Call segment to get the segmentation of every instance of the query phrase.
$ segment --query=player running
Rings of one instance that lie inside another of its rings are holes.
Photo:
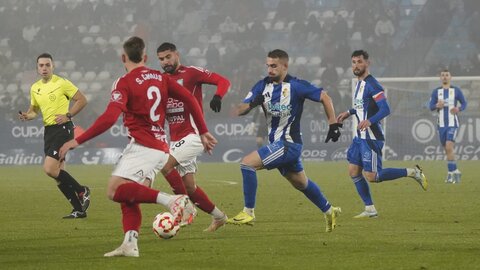
[[[111,252],[105,253],[104,257],[123,256],[139,257],[139,252],[137,242],[141,221],[140,203],[157,203],[168,207],[178,222],[191,222],[194,214],[194,207],[186,195],[172,196],[139,184],[156,166],[162,167],[167,161],[169,155],[165,132],[163,128],[167,107],[167,102],[170,97],[183,101],[192,111],[192,116],[200,134],[201,142],[207,152],[211,152],[216,143],[216,139],[208,132],[200,107],[190,93],[184,88],[158,71],[146,67],[145,43],[141,38],[131,37],[123,45],[122,61],[127,73],[114,82],[109,103],[104,113],[98,117],[92,126],[76,139],[71,140],[64,144],[60,150],[60,155],[63,159],[67,151],[103,133],[116,123],[118,118],[122,113],[124,126],[128,129],[130,141],[113,171],[107,189],[108,198],[121,204],[123,229],[125,234],[124,240],[121,246]]]
[[[170,135],[170,155],[167,162],[163,168],[157,167],[155,171],[148,175],[144,185],[150,186],[152,182],[159,170],[167,180],[172,188],[175,194],[187,194],[194,203],[201,209],[212,216],[212,223],[203,231],[213,232],[225,224],[227,218],[226,214],[213,204],[207,195],[196,183],[194,176],[197,170],[196,158],[202,154],[203,148],[197,128],[191,119],[192,111],[189,106],[174,98],[169,98],[167,102],[167,120],[169,125]],[[218,74],[199,67],[191,66],[185,66],[180,64],[180,57],[175,45],[171,43],[162,43],[157,50],[157,56],[164,71],[164,75],[184,86],[188,90],[193,94],[201,108],[202,106],[202,84],[209,84],[217,86],[217,90],[210,103],[211,109],[215,112],[220,112],[221,108],[221,99],[226,93],[230,85],[229,80]],[[181,179],[176,175],[181,174]]]
[[[289,56],[285,51],[277,49],[268,53],[266,61],[268,76],[256,83],[239,107],[239,115],[245,115],[257,106],[262,106],[267,117],[268,135],[269,143],[252,152],[243,158],[240,165],[243,179],[244,209],[233,218],[228,219],[227,223],[239,225],[251,224],[255,219],[254,209],[256,201],[257,181],[256,170],[267,169],[278,169],[282,175],[291,183],[293,187],[301,192],[324,213],[326,222],[326,232],[330,232],[336,227],[336,219],[341,211],[340,207],[335,207],[331,205],[321,191],[318,185],[307,177],[302,165],[301,154],[303,146],[300,125],[304,101],[307,99],[322,103],[330,126],[326,141],[332,140],[336,142],[340,136],[340,124],[336,123],[334,107],[331,99],[322,88],[318,88],[306,81],[295,78],[288,74],[288,66]]]
[[[357,190],[365,205],[365,211],[355,216],[354,218],[378,217],[378,213],[373,203],[368,184],[365,178],[370,182],[375,183],[379,183],[385,181],[395,180],[404,177],[408,177],[412,178],[419,183],[425,191],[427,188],[427,180],[422,170],[417,164],[415,168],[382,168],[382,151],[385,139],[381,123],[381,120],[390,115],[390,109],[385,96],[383,88],[379,83],[369,72],[369,56],[367,52],[362,50],[357,50],[352,53],[351,59],[352,71],[356,75],[358,80],[353,100],[353,108],[348,111],[342,113],[337,117],[337,121],[341,123],[353,114],[356,124],[356,133],[352,143],[348,149],[347,158],[349,164],[348,171]]]
[[[455,140],[460,123],[458,118],[458,114],[467,108],[467,102],[460,88],[451,85],[451,79],[452,77],[448,69],[444,69],[439,75],[443,86],[435,88],[432,92],[429,104],[430,110],[437,111],[438,115],[437,121],[439,138],[447,157],[447,167],[448,171],[445,183],[460,183],[461,173],[457,166],[455,154]],[[461,106],[457,106],[459,102]]]

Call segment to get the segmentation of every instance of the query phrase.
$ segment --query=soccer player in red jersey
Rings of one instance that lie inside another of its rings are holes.
[[[137,244],[138,234],[141,222],[141,211],[139,207],[139,203],[155,203],[167,206],[175,217],[177,222],[191,222],[195,213],[195,208],[186,195],[172,196],[139,184],[156,166],[162,167],[167,162],[169,149],[163,127],[167,108],[167,102],[170,97],[177,99],[185,103],[192,111],[192,116],[200,134],[201,142],[205,150],[210,153],[217,141],[208,131],[201,109],[192,95],[184,88],[158,71],[146,67],[145,43],[141,38],[132,37],[123,44],[122,61],[126,69],[127,73],[114,82],[111,93],[111,99],[104,113],[98,117],[92,126],[76,139],[67,142],[60,148],[60,157],[64,158],[68,151],[108,130],[117,120],[119,116],[123,113],[123,122],[129,133],[130,142],[125,149],[113,172],[108,184],[107,193],[108,198],[121,204],[123,226],[125,237],[121,246],[113,251],[105,254],[104,257],[123,256],[139,257],[139,253]]]
[[[168,181],[175,194],[188,194],[191,200],[201,209],[212,216],[212,222],[205,231],[213,232],[226,223],[227,216],[213,204],[206,194],[196,183],[194,176],[197,170],[196,157],[202,153],[203,149],[197,128],[190,118],[194,113],[189,106],[174,98],[170,98],[167,102],[167,117],[170,133],[170,155],[167,164],[162,168],[157,167],[155,171],[148,175],[144,184],[150,186],[157,172],[160,171]],[[217,90],[214,96],[210,102],[211,109],[215,112],[221,111],[221,99],[226,93],[230,85],[229,80],[218,74],[199,67],[191,66],[185,66],[180,64],[180,57],[175,45],[171,43],[162,43],[157,50],[157,55],[166,76],[182,85],[194,95],[199,105],[202,106],[202,84],[209,84],[217,86]],[[181,180],[177,176],[177,170],[183,178]]]

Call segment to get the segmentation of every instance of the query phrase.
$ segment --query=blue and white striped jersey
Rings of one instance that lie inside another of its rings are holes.
[[[295,143],[302,144],[300,125],[300,121],[303,110],[304,101],[307,99],[318,102],[320,101],[320,95],[323,89],[317,87],[306,81],[287,75],[281,84],[273,84],[268,76],[256,83],[246,97],[243,102],[248,103],[252,101],[257,95],[262,94],[265,98],[263,106],[267,119],[268,135],[270,143],[275,141],[282,140]]]
[[[439,87],[433,90],[429,105],[431,110],[436,110],[438,111],[438,119],[437,118],[438,127],[459,127],[458,117],[456,114],[452,114],[451,111],[452,108],[457,107],[458,102],[462,103],[461,104],[460,111],[466,110],[467,103],[461,90],[458,87],[452,86],[450,88],[446,89]],[[444,106],[441,110],[437,110],[436,106],[436,105],[439,100],[444,100]]]
[[[353,106],[355,118],[353,129],[356,130],[356,137],[363,139],[378,140],[385,140],[384,133],[382,126],[381,121],[371,121],[372,125],[368,128],[364,130],[358,130],[357,127],[360,121],[370,119],[380,110],[377,102],[386,101],[383,88],[377,80],[372,75],[368,75],[364,80],[359,80],[356,85],[355,92],[353,98]],[[386,105],[389,113],[388,103],[385,102],[385,107]],[[382,115],[380,119],[381,119],[387,115]]]

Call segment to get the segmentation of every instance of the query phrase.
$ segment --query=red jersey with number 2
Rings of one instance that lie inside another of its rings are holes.
[[[139,67],[126,74],[117,80],[113,85],[111,95],[110,104],[120,107],[123,112],[123,119],[124,125],[128,130],[129,136],[134,138],[136,142],[148,147],[168,152],[169,147],[166,141],[166,135],[163,126],[164,126],[168,95],[169,80],[158,71],[144,67]]]

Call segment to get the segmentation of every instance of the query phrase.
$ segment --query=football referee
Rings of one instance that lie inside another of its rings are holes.
[[[87,103],[85,96],[79,91],[77,87],[68,80],[53,74],[54,66],[52,55],[44,53],[37,57],[37,71],[41,78],[31,86],[30,94],[31,98],[30,106],[27,112],[19,111],[19,119],[25,121],[35,119],[41,111],[43,118],[43,122],[45,126],[44,135],[44,148],[45,158],[43,167],[46,174],[56,180],[58,187],[73,207],[72,212],[62,218],[69,219],[84,218],[87,216],[86,211],[90,203],[90,191],[88,187],[80,185],[69,173],[64,170],[65,164],[65,160],[60,160],[58,150],[64,143],[74,138],[74,125],[71,120],[77,114],[84,108]],[[69,108],[70,100],[73,100],[73,106]]]

